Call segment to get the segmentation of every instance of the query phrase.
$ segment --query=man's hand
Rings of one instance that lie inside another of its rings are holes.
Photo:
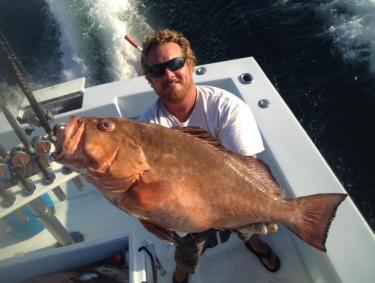
[[[248,226],[250,230],[251,228],[254,232],[254,234],[266,235],[267,234],[270,232],[274,233],[278,231],[278,225],[274,223],[259,223]]]

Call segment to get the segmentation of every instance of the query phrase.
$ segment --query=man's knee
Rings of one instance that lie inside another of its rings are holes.
[[[200,242],[198,243],[193,244],[190,246],[176,246],[175,254],[175,258],[176,264],[177,265],[182,269],[188,273],[192,273],[196,272],[199,266],[200,258],[201,255],[204,247],[205,242]]]
[[[217,245],[216,232],[217,231],[211,230],[203,232],[188,235],[183,238],[179,239],[175,252],[175,260],[177,265],[182,269],[189,273],[193,273],[196,272],[199,266],[200,258],[202,254],[206,248],[211,248]]]

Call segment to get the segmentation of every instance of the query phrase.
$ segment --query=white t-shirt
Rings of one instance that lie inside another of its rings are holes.
[[[222,89],[210,86],[196,86],[197,92],[197,96],[194,108],[190,116],[185,122],[181,122],[175,117],[165,108],[160,99],[140,117],[140,121],[155,123],[167,127],[199,127],[206,130],[213,136],[217,138],[223,146],[233,152],[243,155],[254,155],[264,150],[263,142],[253,115],[249,107],[240,99],[233,94]]]

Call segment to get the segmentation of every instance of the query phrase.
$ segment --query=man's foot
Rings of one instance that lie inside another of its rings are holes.
[[[280,266],[280,261],[278,257],[267,244],[260,239],[258,235],[254,235],[246,242],[245,243],[246,247],[252,252],[256,255],[265,268],[271,272],[275,272],[279,270]]]
[[[177,264],[175,272],[173,276],[173,283],[188,283],[188,277],[189,275],[185,270],[181,269]]]

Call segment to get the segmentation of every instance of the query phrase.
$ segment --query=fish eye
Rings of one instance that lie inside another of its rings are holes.
[[[107,131],[105,132],[111,131],[115,128],[115,124],[110,120],[108,119],[104,119],[100,121],[98,125],[98,129],[102,131]]]

